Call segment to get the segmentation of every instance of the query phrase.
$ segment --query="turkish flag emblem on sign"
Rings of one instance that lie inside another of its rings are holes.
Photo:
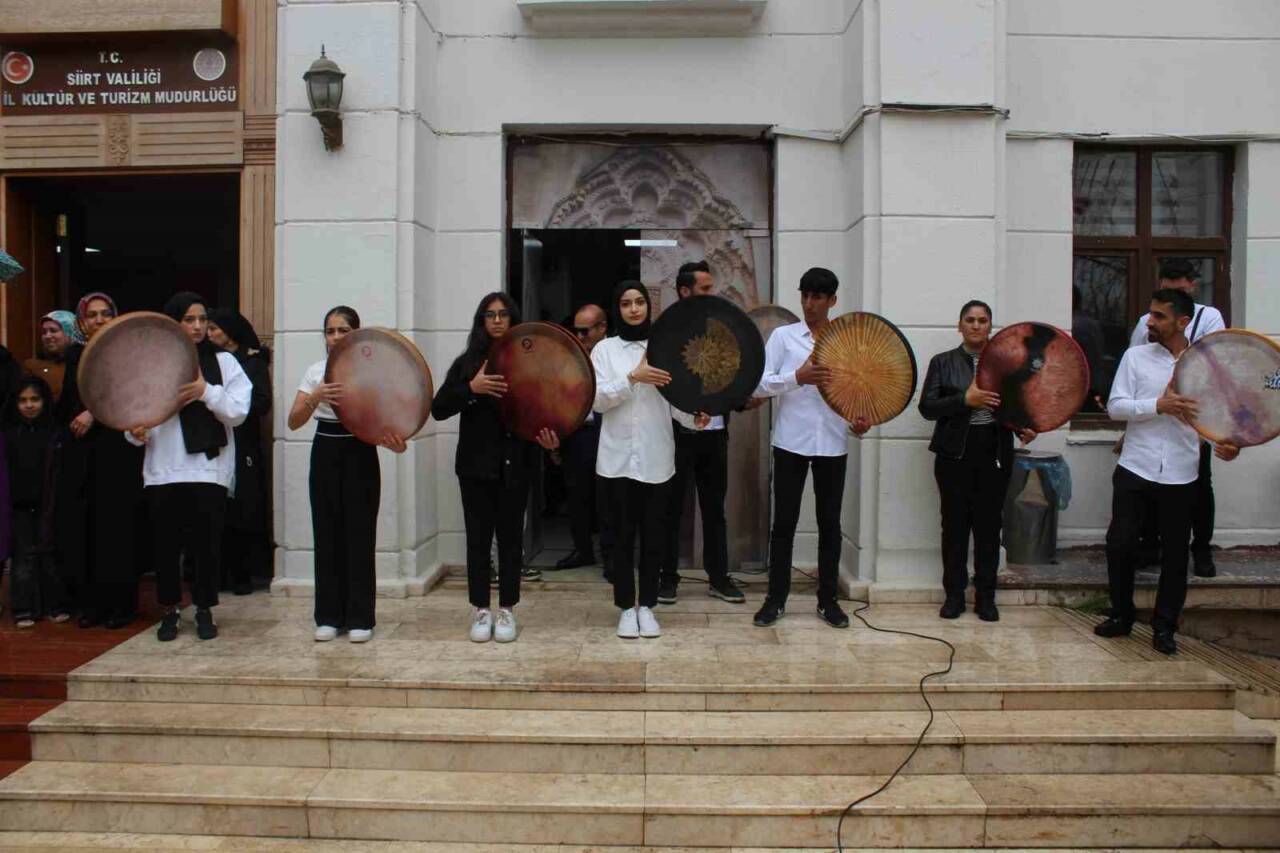
[[[6,81],[16,85],[21,85],[30,80],[34,72],[34,62],[28,54],[18,51],[12,51],[4,55],[0,68]]]

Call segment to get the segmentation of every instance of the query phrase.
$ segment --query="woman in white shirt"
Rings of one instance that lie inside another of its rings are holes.
[[[180,552],[185,551],[195,564],[190,596],[194,604],[197,636],[201,641],[215,638],[218,632],[211,610],[217,603],[221,565],[220,550],[228,491],[232,488],[236,459],[233,429],[247,418],[253,385],[232,354],[219,352],[207,340],[208,314],[202,297],[192,292],[175,293],[164,306],[164,313],[179,323],[197,347],[201,374],[179,391],[180,411],[156,428],[134,428],[126,437],[131,443],[145,446],[143,481],[151,515],[158,602],[166,609],[156,636],[161,642],[175,639],[179,629],[178,609],[182,598]]]
[[[657,589],[662,555],[664,514],[668,483],[674,475],[674,442],[669,405],[657,390],[671,381],[670,373],[647,364],[647,342],[650,326],[650,307],[646,290],[639,281],[624,281],[616,288],[609,307],[616,335],[598,343],[590,353],[597,381],[594,409],[603,416],[595,472],[602,478],[614,520],[615,545],[610,569],[615,604],[622,610],[617,630],[619,638],[660,637],[660,628],[652,610],[657,602]],[[634,564],[634,545],[639,528],[643,551],[638,568]]]
[[[375,567],[376,523],[380,500],[380,467],[375,447],[356,438],[340,422],[333,406],[341,404],[342,385],[324,382],[327,357],[305,370],[287,420],[289,430],[299,430],[314,416],[317,423],[310,461],[309,490],[313,521],[316,642],[329,642],[346,629],[353,644],[371,640],[375,621]],[[342,305],[330,309],[325,315],[323,327],[327,354],[344,337],[361,326],[357,311]],[[407,447],[401,436],[387,435],[381,445],[399,454]]]

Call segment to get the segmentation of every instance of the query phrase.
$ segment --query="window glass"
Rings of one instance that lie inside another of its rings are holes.
[[[1221,236],[1223,227],[1222,216],[1223,190],[1222,184],[1223,156],[1220,152],[1192,151],[1188,152],[1154,152],[1151,161],[1151,180],[1152,234],[1156,236],[1175,236],[1194,237]]]
[[[1127,255],[1078,255],[1074,257],[1073,280],[1072,335],[1084,351],[1089,364],[1091,377],[1089,398],[1081,411],[1087,412],[1103,411],[1116,368],[1129,343],[1130,325],[1127,320],[1130,259]]]
[[[1153,291],[1159,287],[1159,269],[1163,263],[1176,257],[1191,262],[1199,272],[1199,276],[1196,280],[1197,289],[1193,297],[1195,302],[1206,305],[1214,305],[1214,281],[1216,269],[1215,259],[1211,257],[1193,257],[1166,255],[1156,255],[1156,262],[1153,266],[1153,278],[1152,287]]]
[[[1133,236],[1136,230],[1137,172],[1137,156],[1135,152],[1079,151],[1074,158],[1073,182],[1074,231],[1078,236]]]

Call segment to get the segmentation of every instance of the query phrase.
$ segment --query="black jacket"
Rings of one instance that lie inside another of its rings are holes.
[[[439,422],[460,413],[459,436],[455,459],[455,472],[459,477],[517,484],[527,481],[533,458],[533,445],[508,432],[501,419],[497,398],[486,395],[475,395],[468,386],[475,373],[464,376],[463,358],[459,357],[450,368],[432,403],[431,414]]]
[[[969,427],[970,408],[964,402],[965,393],[973,381],[974,371],[971,357],[962,346],[936,355],[931,359],[925,379],[919,404],[919,411],[924,418],[936,422],[929,449],[939,455],[954,459],[963,458]],[[1011,471],[1013,434],[1009,429],[999,428],[998,462],[1003,470]]]
[[[234,429],[236,459],[235,478],[235,498],[229,503],[226,523],[235,529],[252,530],[266,529],[269,516],[269,498],[266,492],[268,483],[262,453],[262,420],[270,412],[272,397],[269,354],[261,350],[253,350],[247,353],[242,349],[233,354],[252,383],[251,405],[245,421]]]

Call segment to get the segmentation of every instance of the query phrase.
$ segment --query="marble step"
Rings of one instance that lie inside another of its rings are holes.
[[[237,658],[231,641],[208,652],[170,655],[111,653],[80,667],[69,676],[69,699],[80,700],[296,705],[441,707],[585,710],[754,711],[789,710],[920,710],[919,680],[937,666],[928,662],[708,662],[662,659],[558,662],[549,658],[503,659],[496,656],[529,653],[527,648],[493,651],[494,660],[427,660],[385,656],[387,645],[370,644],[369,652],[308,658],[282,654]],[[957,662],[950,673],[926,684],[935,708],[944,710],[1233,709],[1235,682],[1198,663],[1077,659],[1066,661]]]
[[[176,712],[172,703],[67,702],[32,723],[34,757],[40,761],[171,763],[403,770],[683,774],[732,774],[887,773],[898,765],[928,720],[927,712],[668,712],[316,707],[191,704]],[[1055,711],[940,711],[907,771],[913,774],[996,773],[1266,773],[1275,766],[1275,735],[1233,710],[1105,710],[1082,713]]]
[[[849,802],[878,788],[883,776],[730,776],[459,773],[33,762],[0,782],[0,825],[9,830],[99,832],[127,827],[133,832],[490,843],[609,845],[832,847],[839,814]],[[852,812],[844,826],[845,838],[858,847],[1197,846],[1208,840],[1226,847],[1280,846],[1280,776],[1268,775],[1121,775],[904,776]]]

